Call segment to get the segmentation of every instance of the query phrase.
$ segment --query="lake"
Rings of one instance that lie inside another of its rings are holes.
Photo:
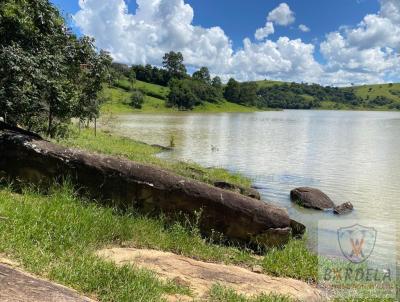
[[[380,220],[384,222],[397,221],[400,217],[400,112],[392,112],[317,111],[289,110],[253,113],[195,114],[186,113],[178,114],[120,115],[113,124],[113,132],[152,144],[168,145],[173,135],[177,149],[172,152],[161,153],[161,157],[171,160],[182,160],[193,161],[205,166],[222,167],[248,176],[259,190],[264,200],[286,208],[292,218],[307,225],[310,247],[316,248],[316,232],[318,221],[329,219],[341,220],[350,219]],[[300,186],[309,186],[318,188],[326,193],[337,203],[351,201],[356,209],[353,213],[345,216],[337,217],[330,213],[304,209],[291,203],[289,196],[290,190]],[[385,247],[379,247],[378,256],[384,258],[388,249],[399,248],[394,232],[398,227],[381,224],[378,234]],[[332,236],[336,236],[336,230],[322,227],[326,240],[319,244],[326,248],[324,253],[335,256],[336,250],[332,243]]]

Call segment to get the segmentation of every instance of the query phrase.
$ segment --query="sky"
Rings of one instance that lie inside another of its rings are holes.
[[[226,82],[231,76],[241,81],[266,79],[314,83],[326,85],[343,86],[354,84],[393,82],[400,82],[400,0],[338,0],[332,1],[310,0],[290,0],[284,1],[266,0],[80,0],[51,0],[63,13],[74,32],[80,35],[88,35],[95,38],[97,48],[108,50],[116,61],[129,64],[146,64],[161,65],[163,54],[172,50],[182,52],[189,70],[195,70],[203,66],[208,67],[213,75],[218,75]]]

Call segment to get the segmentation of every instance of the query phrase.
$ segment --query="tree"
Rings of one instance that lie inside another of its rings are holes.
[[[129,81],[131,85],[131,88],[132,90],[136,81],[136,73],[134,69],[135,68],[130,68],[129,73]]]
[[[200,102],[199,98],[194,93],[190,84],[191,80],[184,80],[172,79],[169,84],[170,92],[168,96],[167,105],[169,107],[176,107],[181,110],[193,109],[196,104]]]
[[[97,53],[92,40],[85,37],[79,39],[67,29],[64,20],[57,9],[46,0],[22,0],[18,1],[8,0],[3,0],[0,5],[0,80],[0,110],[7,123],[18,124],[33,130],[44,132],[51,136],[55,136],[60,128],[72,118],[92,118],[98,111],[97,93],[101,90],[101,83],[108,70],[108,66],[111,62],[110,56],[103,52]]]
[[[201,67],[201,69],[200,70],[193,73],[193,79],[200,81],[206,84],[211,85],[211,79],[209,71],[210,70],[206,67]]]
[[[186,67],[183,63],[184,59],[182,53],[178,52],[174,52],[172,51],[170,52],[165,54],[163,58],[163,67],[167,70],[169,74],[171,79],[173,78],[182,79],[186,77],[187,73]]]
[[[220,77],[219,76],[215,76],[217,77],[214,77],[212,81],[212,85],[214,88],[222,90],[222,81]]]
[[[228,82],[224,92],[224,97],[229,101],[235,103],[239,103],[240,101],[240,84],[235,79],[231,78]]]
[[[241,84],[240,83],[239,103],[250,106],[254,106],[258,105],[257,98],[258,100],[257,93],[258,88],[256,83],[254,82],[245,82]]]

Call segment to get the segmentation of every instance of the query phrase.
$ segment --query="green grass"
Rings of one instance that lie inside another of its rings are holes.
[[[234,302],[288,302],[293,301],[286,297],[281,296],[269,295],[261,295],[257,297],[250,298],[246,298],[245,296],[237,294],[232,290],[219,285],[216,285],[212,288],[209,301],[214,302],[227,302],[225,301]]]
[[[101,301],[160,301],[163,294],[174,293],[186,293],[187,289],[180,288],[170,282],[161,282],[150,272],[125,266],[119,268],[94,256],[93,252],[98,248],[104,245],[130,239],[138,227],[137,222],[127,216],[118,216],[110,209],[104,209],[77,199],[67,187],[54,189],[51,195],[44,196],[34,191],[26,191],[21,195],[15,194],[9,189],[0,189],[0,210],[1,216],[7,219],[0,222],[0,252],[21,264],[23,268],[37,275],[56,281],[88,295],[96,297]]]
[[[117,87],[112,87],[104,86],[102,93],[103,98],[104,98],[108,101],[101,105],[101,113],[106,114],[144,113],[176,113],[180,111],[175,108],[167,108],[165,100],[168,98],[169,88],[158,85],[140,81],[136,81],[133,88],[141,90],[145,95],[144,103],[141,109],[135,109],[129,105],[132,85],[127,79],[122,79],[118,81]],[[249,107],[228,102],[224,100],[218,103],[212,103],[206,102],[190,111],[188,112],[203,113],[241,112],[252,112],[257,111],[257,108]]]
[[[169,251],[203,260],[246,265],[261,264],[268,273],[272,268],[249,251],[232,247],[216,245],[200,237],[197,227],[189,224],[179,223],[169,223],[161,217],[157,219],[143,216],[136,213],[121,213],[114,209],[101,207],[95,204],[77,197],[69,186],[56,186],[46,196],[32,189],[26,189],[21,194],[17,194],[7,187],[0,188],[0,253],[19,263],[25,270],[73,288],[85,294],[103,301],[160,301],[164,294],[190,294],[189,289],[180,287],[170,282],[161,282],[150,272],[129,266],[120,267],[102,260],[94,255],[95,251],[105,246],[116,246],[120,245]],[[213,290],[212,301],[287,301],[285,300],[270,300],[277,298],[263,296],[248,300],[238,296],[236,300],[227,300],[223,297],[235,295],[231,292]],[[286,272],[274,268],[273,273],[284,277]],[[312,276],[298,274],[298,278],[307,280]],[[298,259],[296,258],[287,259],[286,265]],[[299,250],[298,257],[302,257],[303,250]]]
[[[271,87],[275,85],[281,85],[287,83],[287,82],[280,81],[266,80],[262,80],[260,81],[255,81],[255,82],[258,86],[259,89],[267,87]]]
[[[373,99],[379,96],[384,96],[397,102],[400,102],[400,83],[396,83],[398,84],[385,84],[367,85],[352,87],[355,91],[356,94],[366,100],[369,95],[369,99]],[[395,92],[394,94],[392,93]]]
[[[92,130],[84,129],[79,133],[74,128],[71,134],[68,138],[61,139],[57,142],[70,147],[75,147],[90,151],[112,155],[116,155],[125,157],[131,160],[146,164],[149,164],[169,170],[183,176],[198,180],[206,183],[213,184],[216,180],[221,180],[246,187],[250,186],[251,182],[249,179],[238,174],[231,173],[224,169],[216,168],[205,168],[195,163],[187,162],[173,162],[157,158],[155,155],[161,151],[159,148],[153,147],[140,142],[135,141],[131,139],[109,134],[98,130],[97,136],[94,135]]]

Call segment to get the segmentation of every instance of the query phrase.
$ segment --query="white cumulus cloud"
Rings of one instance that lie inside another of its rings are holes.
[[[80,9],[74,16],[74,20],[82,33],[96,38],[96,47],[110,51],[116,61],[131,64],[148,64],[161,65],[163,54],[172,50],[182,52],[190,70],[205,66],[209,67],[212,74],[221,76],[226,81],[230,76],[242,80],[271,79],[304,82],[316,82],[324,84],[346,85],[350,83],[365,83],[391,80],[400,74],[399,50],[400,46],[400,5],[398,0],[381,0],[381,10],[375,14],[368,15],[354,28],[342,28],[327,35],[325,40],[320,45],[319,50],[327,62],[321,65],[315,58],[316,49],[313,44],[304,42],[300,39],[290,39],[286,37],[280,37],[276,40],[267,39],[274,31],[274,24],[286,26],[295,22],[294,13],[285,2],[268,14],[265,26],[256,30],[255,37],[257,41],[253,42],[248,38],[244,39],[242,47],[234,51],[231,40],[220,27],[207,28],[193,25],[194,12],[192,7],[183,0],[135,0],[138,7],[135,12],[129,12],[125,0],[79,0]]]
[[[258,40],[262,40],[270,35],[274,33],[274,26],[272,22],[267,22],[265,26],[265,27],[257,29],[255,33],[255,38]]]
[[[300,24],[298,28],[303,32],[310,32],[310,28],[303,24]]]
[[[347,27],[335,32],[330,33],[326,36],[326,40],[321,43],[320,48],[321,52],[327,61],[325,68],[328,73],[331,73],[332,82],[340,82],[347,78],[342,74],[350,74],[349,78],[354,78],[350,81],[361,82],[379,82],[397,80],[389,77],[399,71],[400,61],[399,53],[400,49],[400,5],[398,0],[381,0],[381,10],[376,14],[369,14],[355,27],[351,28]],[[337,75],[341,76],[342,80],[337,78]]]
[[[281,3],[280,5],[269,13],[267,20],[275,23],[282,26],[287,26],[295,22],[295,17],[294,12],[290,9],[289,5],[285,3]]]

